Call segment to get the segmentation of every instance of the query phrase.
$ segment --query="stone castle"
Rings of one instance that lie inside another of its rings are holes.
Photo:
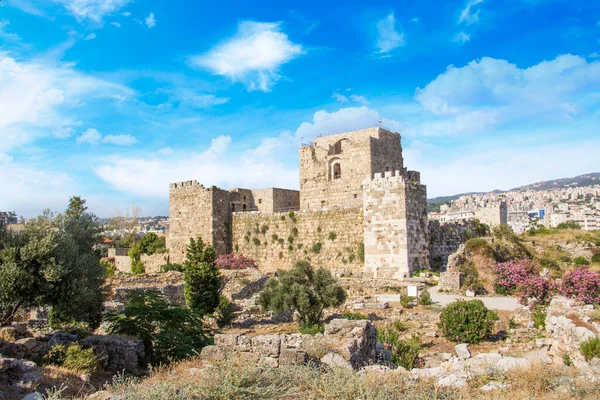
[[[300,148],[300,191],[276,188],[223,190],[214,186],[206,187],[194,180],[170,184],[170,226],[168,245],[172,262],[179,262],[184,258],[185,250],[190,238],[199,237],[213,245],[218,254],[237,253],[255,258],[262,270],[271,271],[281,268],[288,268],[297,260],[307,259],[315,266],[325,266],[339,272],[376,278],[402,279],[423,268],[428,268],[430,258],[427,215],[426,187],[420,183],[420,173],[404,168],[400,135],[380,127],[366,129],[318,138],[311,143]]]

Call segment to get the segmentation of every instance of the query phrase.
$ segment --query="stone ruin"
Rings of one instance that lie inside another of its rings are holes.
[[[281,268],[288,268],[296,261],[310,257],[313,265],[345,270],[343,274],[388,279],[402,279],[421,269],[429,268],[430,256],[427,215],[426,187],[420,183],[420,173],[405,169],[399,134],[380,127],[321,137],[300,148],[300,191],[274,188],[257,190],[241,189],[224,190],[216,187],[205,187],[195,180],[170,184],[170,227],[167,243],[172,263],[181,261],[190,238],[200,237],[214,247],[218,254],[240,253],[257,260],[263,271],[271,272]]]

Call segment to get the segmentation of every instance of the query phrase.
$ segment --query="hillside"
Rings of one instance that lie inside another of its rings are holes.
[[[500,190],[491,191],[497,193],[504,193],[514,191],[524,191],[529,190],[538,191],[563,188],[572,187],[581,187],[600,184],[600,173],[591,173],[582,175],[574,177],[557,179],[533,183],[514,188],[506,191]],[[486,193],[488,192],[468,192],[453,195],[436,197],[428,199],[428,204],[441,204],[455,200],[462,196]]]

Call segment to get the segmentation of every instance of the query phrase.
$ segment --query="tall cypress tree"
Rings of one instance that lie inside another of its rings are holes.
[[[210,314],[214,312],[219,304],[221,289],[221,276],[215,264],[216,257],[216,253],[213,247],[203,242],[201,238],[195,240],[192,238],[187,248],[186,255],[186,260],[184,263],[184,278],[185,284],[184,293],[188,307],[202,315]]]

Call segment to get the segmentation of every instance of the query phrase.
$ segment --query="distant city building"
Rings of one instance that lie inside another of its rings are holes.
[[[0,224],[5,225],[17,224],[18,222],[18,218],[15,212],[0,212]]]

